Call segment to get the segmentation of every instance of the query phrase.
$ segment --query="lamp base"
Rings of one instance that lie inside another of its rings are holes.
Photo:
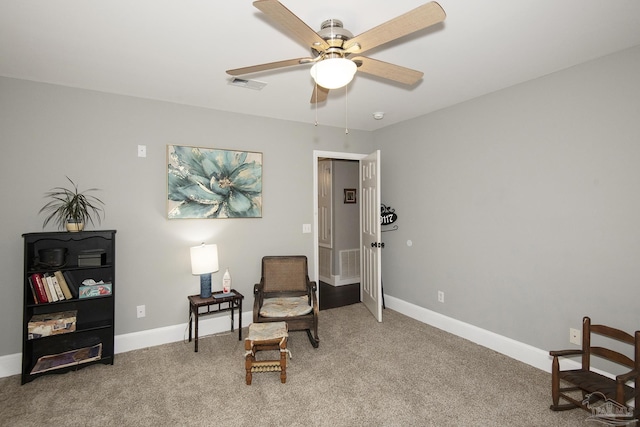
[[[212,294],[211,289],[211,274],[204,274],[200,275],[200,285],[201,289],[200,296],[202,298],[210,298]]]

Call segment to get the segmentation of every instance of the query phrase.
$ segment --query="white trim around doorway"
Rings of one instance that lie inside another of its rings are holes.
[[[314,255],[314,265],[313,280],[319,283],[319,268],[318,261],[319,255],[318,244],[319,246],[318,237],[318,160],[322,158],[345,160],[355,160],[359,161],[367,157],[367,154],[340,152],[320,151],[314,150],[313,153],[313,214],[314,214],[313,227]]]

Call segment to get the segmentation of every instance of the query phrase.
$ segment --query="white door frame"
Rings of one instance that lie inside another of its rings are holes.
[[[313,180],[314,184],[313,191],[313,209],[314,217],[313,228],[314,250],[314,268],[313,279],[318,285],[317,296],[319,300],[319,268],[318,261],[319,257],[318,224],[318,160],[321,158],[325,158],[345,160],[355,160],[359,161],[367,157],[369,154],[363,154],[340,152],[321,151],[313,150]]]

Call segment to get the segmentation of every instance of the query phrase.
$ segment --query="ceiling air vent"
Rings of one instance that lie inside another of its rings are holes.
[[[234,78],[229,81],[230,85],[247,88],[256,90],[260,90],[265,87],[267,83],[259,81],[242,79],[240,78]]]

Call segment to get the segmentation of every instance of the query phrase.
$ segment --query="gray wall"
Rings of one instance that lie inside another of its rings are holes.
[[[312,234],[301,234],[301,224],[313,222],[312,150],[363,152],[382,149],[382,200],[399,214],[398,231],[384,233],[383,272],[385,292],[403,300],[542,349],[567,348],[569,327],[579,327],[582,315],[629,330],[640,329],[638,302],[640,291],[640,46],[369,134],[352,130],[346,137],[343,130],[266,119],[10,79],[0,78],[0,184],[4,201],[0,239],[0,322],[3,326],[0,355],[20,353],[21,317],[22,232],[41,231],[42,194],[71,176],[83,186],[101,187],[108,214],[101,228],[117,228],[117,334],[186,323],[186,295],[198,292],[198,278],[190,275],[188,247],[203,240],[219,244],[221,267],[229,266],[236,288],[248,296],[259,275],[259,260],[263,254],[300,253],[313,257]],[[259,151],[264,153],[264,218],[239,220],[165,220],[166,177],[165,144],[178,144]],[[135,306],[146,303],[147,318],[135,319]],[[136,158],[137,144],[148,146],[148,158]],[[445,291],[445,304],[437,303],[437,290]],[[213,275],[214,286],[221,282],[222,272]]]
[[[279,121],[185,106],[0,77],[0,185],[3,202],[0,236],[0,323],[2,327],[0,355],[21,353],[23,233],[42,231],[42,218],[37,212],[44,203],[43,194],[52,187],[66,184],[66,174],[83,188],[96,187],[103,189],[99,194],[106,204],[106,219],[99,228],[117,229],[116,310],[116,334],[122,334],[187,322],[187,295],[199,293],[199,278],[190,273],[189,247],[204,241],[218,244],[221,271],[213,275],[214,289],[220,289],[224,268],[229,268],[233,278],[233,286],[246,296],[251,305],[253,284],[259,280],[261,256],[269,254],[303,254],[309,257],[311,272],[314,266],[312,234],[302,234],[302,223],[313,223],[313,150],[353,152],[370,152],[372,134],[351,130],[347,136],[343,129],[315,126],[311,109],[308,124]],[[263,219],[190,220],[166,220],[166,144],[174,144],[256,151],[263,152]],[[137,144],[147,145],[148,158],[137,158]],[[146,304],[146,318],[136,319],[136,305]]]
[[[541,349],[568,348],[569,327],[580,328],[582,316],[589,315],[597,323],[609,324],[631,331],[640,328],[640,84],[640,46],[375,132],[376,146],[382,150],[382,199],[397,210],[399,230],[384,235],[383,264],[384,289],[387,294]],[[445,304],[437,303],[437,290],[445,291]]]

